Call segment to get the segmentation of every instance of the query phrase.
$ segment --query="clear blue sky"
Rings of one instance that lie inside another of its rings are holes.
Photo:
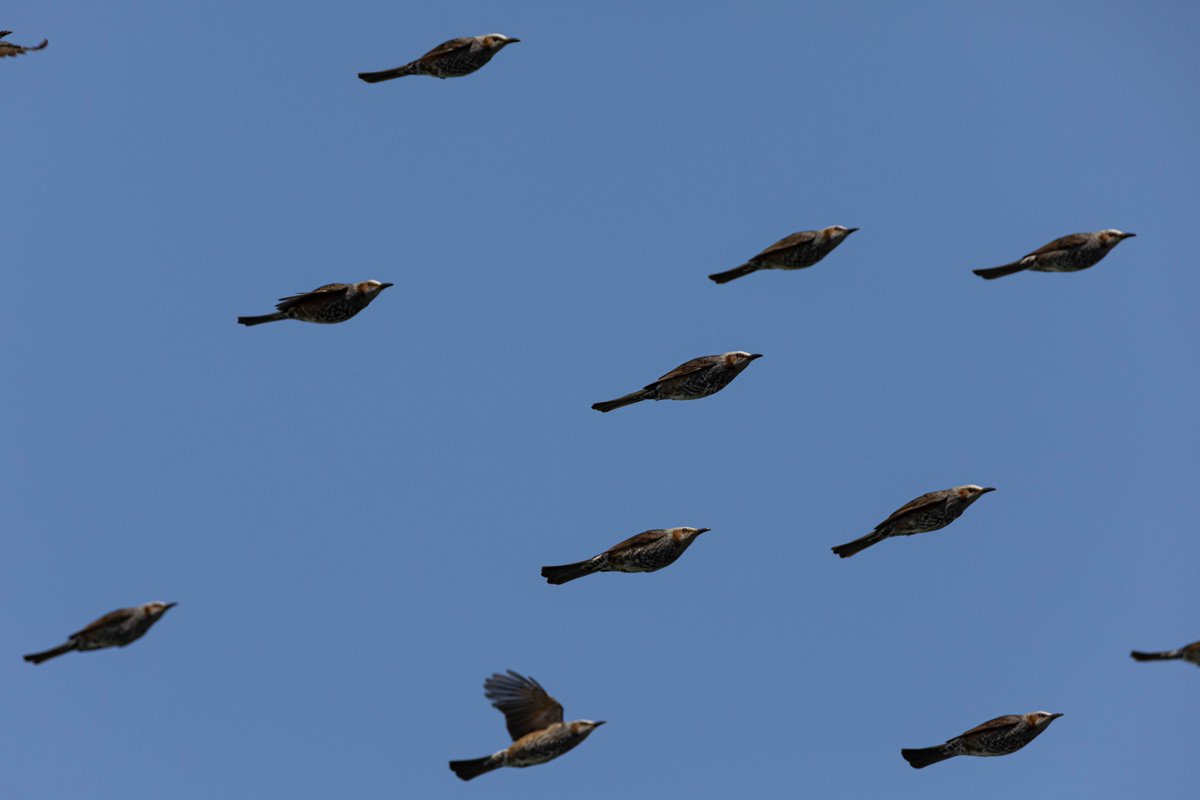
[[[6,414],[0,748],[4,797],[102,799],[536,797],[1009,798],[1022,791],[1104,799],[1177,792],[1195,776],[1197,668],[1182,664],[1134,664],[1127,653],[1198,640],[1197,339],[1197,6],[1186,3],[935,4],[375,2],[52,3],[12,0],[0,24],[47,50],[1,62],[4,270],[13,291],[3,315]],[[510,667],[535,676],[576,716],[609,720],[584,746],[550,765],[457,782],[445,762],[489,753],[507,743],[502,718],[481,696],[484,676]],[[551,588],[537,568],[588,556],[638,531],[677,524],[713,528],[675,566],[654,575],[603,575]],[[1005,759],[959,759],[916,773],[897,751],[937,743],[995,715],[1041,709],[1066,712],[1031,748]],[[644,404],[605,415],[589,410],[694,356],[736,349],[767,354],[721,394],[701,402]],[[998,486],[947,531],[882,544],[847,562],[829,553],[920,493],[967,482]],[[368,311],[345,325],[237,327],[236,315],[267,313],[276,298],[333,281],[395,281]],[[154,599],[180,602],[146,638],[127,649],[68,656],[35,669],[20,660],[108,610]],[[355,72],[397,66],[447,38],[497,31],[523,39],[468,79],[361,84]],[[1010,261],[1060,235],[1112,227],[1138,232],[1093,270],[1072,275],[1023,274],[987,284],[969,271]],[[805,272],[758,274],[721,287],[705,279],[793,231],[835,224],[863,228],[825,262]]]

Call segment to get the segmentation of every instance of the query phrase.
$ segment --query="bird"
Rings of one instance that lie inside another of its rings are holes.
[[[443,79],[466,76],[480,69],[505,47],[522,40],[497,33],[478,36],[454,38],[441,44],[414,61],[399,67],[383,71],[358,73],[358,77],[365,82],[374,83],[410,75],[427,75]]]
[[[18,56],[30,52],[41,50],[48,46],[48,39],[44,39],[41,43],[35,46],[23,46],[13,43],[4,41],[0,41],[0,57]],[[12,33],[12,31],[4,30],[0,32],[0,40]]]
[[[528,767],[544,763],[564,754],[584,741],[604,721],[578,720],[564,723],[562,705],[547,693],[535,679],[523,676],[510,669],[505,676],[496,672],[484,681],[485,697],[504,714],[508,731],[513,741],[508,747],[483,758],[449,761],[449,767],[460,779],[467,781],[501,767]]]
[[[595,403],[591,407],[604,413],[645,400],[690,400],[710,396],[725,387],[753,361],[763,356],[742,351],[733,351],[721,354],[697,357],[682,364],[642,389],[614,400]]]
[[[958,518],[967,508],[984,494],[994,491],[995,487],[983,487],[971,484],[927,493],[911,501],[893,513],[866,535],[850,542],[832,548],[833,552],[842,558],[848,558],[869,547],[892,536],[904,536],[928,532],[944,528]]]
[[[1137,235],[1112,228],[1091,233],[1075,233],[1056,239],[1015,262],[998,267],[973,270],[974,274],[990,280],[1025,270],[1044,272],[1075,272],[1094,266],[1122,241]]]
[[[322,286],[312,291],[281,298],[276,307],[276,313],[259,316],[239,316],[236,321],[242,325],[251,326],[287,319],[292,319],[306,322],[330,324],[343,322],[353,317],[365,308],[384,290],[394,285],[373,280],[353,284],[337,283]]]
[[[598,555],[580,562],[556,566],[543,566],[540,573],[550,584],[559,585],[593,573],[614,571],[627,573],[656,571],[670,565],[683,554],[699,535],[712,530],[708,528],[678,527],[674,528],[649,530],[630,537]]]
[[[740,266],[726,271],[708,275],[710,279],[719,284],[723,284],[756,271],[766,269],[795,270],[809,267],[820,261],[848,237],[859,229],[837,225],[817,230],[796,232],[773,244]]]
[[[85,651],[111,647],[124,647],[140,638],[170,609],[176,606],[176,602],[153,601],[140,606],[118,609],[94,621],[79,631],[69,636],[65,644],[48,650],[23,656],[25,661],[37,664],[72,651]]]
[[[1052,721],[1064,714],[1037,711],[1025,714],[1001,716],[984,723],[940,745],[927,748],[901,750],[902,757],[914,768],[919,769],[955,756],[963,755],[978,756],[998,756],[1010,754],[1024,747],[1044,731]]]
[[[1200,666],[1200,640],[1175,650],[1159,652],[1153,652],[1131,651],[1130,656],[1137,661],[1174,660],[1180,660]]]

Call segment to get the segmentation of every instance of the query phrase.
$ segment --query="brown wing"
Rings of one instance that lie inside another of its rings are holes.
[[[0,42],[0,58],[10,56],[17,56],[25,53],[44,49],[48,44],[48,39],[35,46],[26,47],[9,42]]]
[[[811,242],[817,235],[817,231],[802,231],[790,235],[780,240],[757,254],[756,258],[769,254],[791,249]]]
[[[322,286],[309,292],[281,298],[276,307],[278,311],[285,311],[314,300],[323,299],[332,294],[344,293],[351,285],[342,283],[335,283]]]
[[[72,639],[89,633],[97,629],[119,624],[128,620],[133,614],[133,609],[127,608],[122,608],[109,613],[95,620],[79,631],[70,635],[68,638]]]
[[[492,701],[492,705],[504,714],[508,731],[513,741],[531,732],[542,730],[563,720],[563,707],[545,691],[536,680],[521,675],[509,669],[506,676],[496,673],[484,681],[485,697]]]
[[[1086,243],[1089,239],[1089,235],[1085,233],[1078,233],[1061,237],[1024,256],[1026,257],[1043,255],[1054,251],[1075,249]]]
[[[428,52],[416,60],[419,63],[426,63],[437,60],[453,53],[470,47],[474,40],[473,37],[461,37],[444,42]]]
[[[1008,728],[1015,727],[1023,718],[1019,715],[1005,715],[988,721],[961,734],[963,737],[988,731],[997,731]]]
[[[637,534],[617,544],[610,548],[606,552],[612,554],[655,542],[663,536],[663,529],[653,529]]]
[[[885,520],[876,526],[877,529],[895,521],[899,518],[919,509],[936,505],[945,501],[947,497],[946,490],[937,490],[937,491],[926,493],[911,501],[894,512]]]
[[[649,388],[667,380],[680,377],[684,375],[699,371],[710,367],[719,360],[719,356],[711,355],[707,356],[703,356],[692,359],[680,365],[662,376],[645,388]]]

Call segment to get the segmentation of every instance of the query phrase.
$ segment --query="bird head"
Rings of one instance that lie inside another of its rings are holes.
[[[497,51],[510,44],[520,42],[520,39],[503,35],[498,33],[492,33],[481,37],[481,41],[484,46]]]
[[[742,351],[733,351],[722,354],[722,358],[726,366],[741,368],[745,368],[749,363],[758,358],[762,357],[762,354],[753,354]]]
[[[569,727],[572,734],[586,737],[596,728],[605,724],[605,721],[579,720],[569,723]]]
[[[1117,229],[1107,229],[1096,233],[1101,245],[1107,248],[1114,247],[1126,238],[1136,237],[1136,233],[1123,232]]]
[[[710,531],[712,529],[705,528],[679,527],[671,529],[670,533],[673,539],[677,542],[688,541],[703,533]]]
[[[1043,711],[1036,711],[1026,715],[1026,721],[1031,725],[1037,728],[1041,729],[1046,727],[1054,720],[1062,716],[1062,713],[1054,713]]]
[[[360,283],[355,286],[355,290],[359,293],[372,296],[376,295],[385,289],[395,285],[391,283],[382,282],[375,280],[369,280]]]
[[[847,227],[839,225],[835,225],[824,229],[825,233],[831,237],[831,238],[842,239],[859,230],[857,227]]]
[[[151,619],[156,620],[162,616],[168,610],[177,605],[176,602],[151,601],[142,607]]]
[[[976,485],[965,485],[963,486],[955,487],[954,491],[960,500],[970,503],[975,501],[984,494],[995,491],[995,487],[983,487]]]

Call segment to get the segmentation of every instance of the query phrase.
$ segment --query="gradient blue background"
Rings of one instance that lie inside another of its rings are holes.
[[[1185,664],[1134,664],[1128,650],[1172,648],[1198,638],[1197,429],[1197,6],[1189,3],[924,4],[379,2],[13,3],[0,21],[19,43],[52,42],[46,51],[0,62],[6,408],[0,747],[5,798],[647,797],[1009,798],[1021,794],[1119,798],[1175,792],[1196,781],[1198,670]],[[481,696],[484,676],[509,667],[534,675],[576,716],[610,721],[579,749],[549,765],[458,783],[445,764],[505,746],[503,719]],[[673,568],[652,576],[605,575],[550,588],[538,566],[583,558],[647,527],[713,527]],[[973,482],[1000,487],[946,532],[885,543],[847,562],[828,552],[926,490]],[[702,402],[645,404],[602,416],[587,406],[636,388],[692,356],[738,349],[766,353],[724,393]],[[897,750],[935,744],[995,715],[1045,709],[1066,713],[1033,747],[1006,759],[960,759],[915,773]],[[246,330],[233,319],[329,281],[395,281],[365,314],[336,328],[286,323]],[[30,666],[20,660],[111,609],[154,599],[181,603],[136,646]],[[397,66],[449,37],[496,31],[523,38],[477,75],[453,81],[414,78],[368,87],[354,73]],[[969,269],[1007,262],[1060,235],[1111,227],[1138,232],[1093,270],[1073,275],[1024,274],[987,284]],[[706,279],[792,231],[834,224],[863,227],[824,263],[801,273],[762,273],[719,288]]]

